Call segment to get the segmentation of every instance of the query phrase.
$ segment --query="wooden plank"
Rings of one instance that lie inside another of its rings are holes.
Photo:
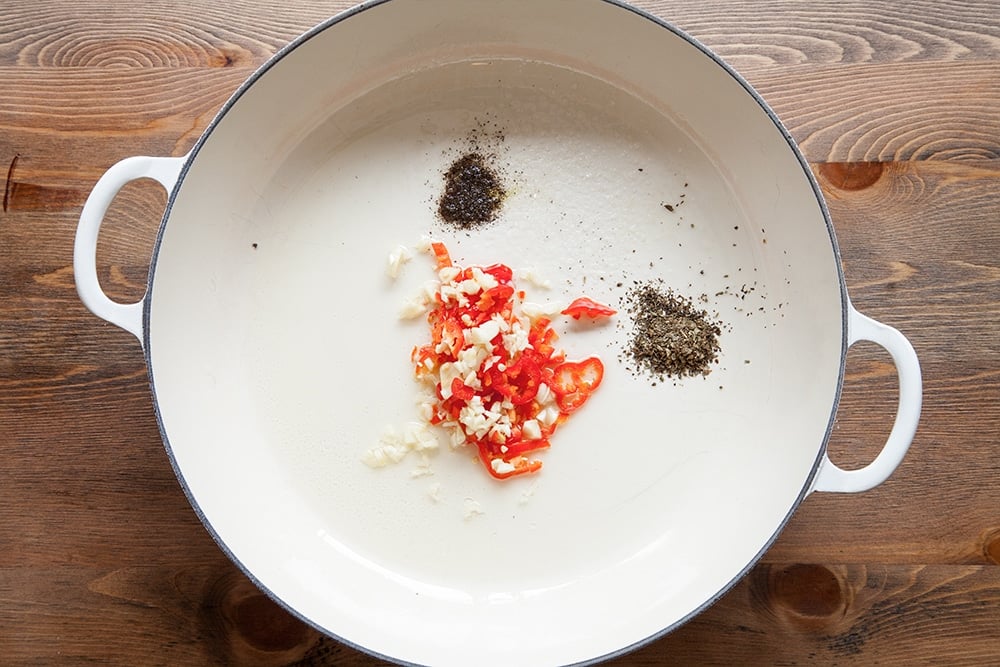
[[[812,161],[860,161],[961,160],[975,161],[1000,159],[1000,115],[994,112],[1000,105],[1000,63],[925,63],[853,66],[833,65],[792,72],[748,74],[748,78],[787,127],[808,159]],[[838,91],[834,97],[829,94],[830,89]]]
[[[949,62],[955,60],[994,60],[1000,51],[1000,26],[995,3],[990,0],[963,2],[938,2],[934,0],[919,0],[903,4],[828,0],[788,2],[773,1],[749,3],[732,0],[708,3],[692,0],[676,2],[651,0],[634,3],[686,30],[741,71],[796,68],[806,65],[859,64],[911,62]]]
[[[637,2],[693,34],[739,69],[777,111],[809,157],[831,208],[853,302],[864,312],[904,330],[918,349],[925,376],[924,413],[915,443],[899,470],[884,485],[860,495],[815,494],[804,502],[760,565],[728,594],[684,628],[610,664],[992,664],[1000,650],[1000,520],[996,507],[1000,463],[992,454],[1000,427],[1000,147],[1000,14],[994,0],[892,3],[826,0],[741,1],[645,0]],[[134,6],[97,0],[44,0],[7,6],[0,17],[0,167],[5,203],[0,212],[0,353],[0,655],[4,664],[102,663],[133,664],[385,664],[316,633],[267,600],[226,558],[192,511],[170,467],[159,436],[138,341],[89,314],[76,296],[70,264],[76,217],[94,181],[115,161],[132,154],[179,155],[188,150],[232,91],[260,64],[297,34],[352,3],[342,0],[240,3],[236,8],[191,0],[158,0]],[[895,374],[885,352],[861,344],[849,354],[844,395],[830,449],[843,465],[862,465],[875,455],[888,432],[895,401]],[[135,182],[117,197],[103,229],[97,257],[103,284],[117,299],[139,299],[165,195],[157,185]]]
[[[755,664],[986,664],[991,664],[1000,648],[1000,568],[995,566],[839,565],[794,562],[762,564],[712,607],[673,632],[608,665],[741,664],[751,655]],[[364,667],[388,664],[324,637],[275,605],[224,560],[207,560],[181,568],[146,565],[103,570],[76,566],[52,568],[0,567],[0,589],[5,603],[0,609],[0,650],[8,664],[84,661],[97,654],[115,664],[233,664],[284,665],[296,662]]]
[[[704,8],[702,3],[640,2],[640,6],[671,17],[735,65],[773,106],[811,160],[993,159],[999,157],[1000,120],[989,111],[1000,103],[1000,68],[988,58],[1000,49],[1000,24],[988,3],[914,3],[906,8],[871,8],[861,3],[826,3],[780,4],[782,11],[767,12],[741,4]],[[295,25],[282,20],[233,22],[229,16],[190,6],[179,9],[153,6],[145,17],[96,7],[91,21],[62,18],[56,2],[48,11],[16,13],[0,30],[7,56],[0,55],[0,77],[5,83],[5,96],[0,101],[0,127],[10,134],[11,149],[0,146],[0,159],[15,152],[41,130],[83,135],[102,145],[127,136],[133,153],[184,154],[222,104],[251,71],[289,39],[348,3],[310,8]],[[41,19],[49,21],[45,39],[39,40],[32,31]],[[94,42],[92,22],[100,22],[102,39]],[[29,138],[15,134],[29,127]],[[754,40],[745,40],[749,25]],[[824,93],[839,90],[835,98]]]
[[[976,161],[1000,159],[1000,118],[992,111],[1000,106],[1000,64],[956,62],[818,66],[779,72],[746,72],[747,78],[783,121],[809,161],[905,161],[926,159]],[[9,164],[14,156],[66,166],[62,143],[69,139],[80,140],[87,153],[113,155],[115,160],[130,154],[181,155],[188,151],[224,103],[249,74],[249,70],[193,68],[105,71],[95,68],[53,68],[41,74],[21,68],[1,68],[0,79],[5,83],[5,96],[0,99],[0,164]],[[830,97],[828,90],[838,90],[838,96]],[[37,141],[41,132],[50,139]]]
[[[993,1],[944,2],[921,0],[901,4],[827,0],[748,3],[735,0],[707,3],[696,0],[637,0],[634,4],[688,31],[741,70],[816,64],[993,59],[1000,51],[1000,24]],[[0,65],[31,67],[89,67],[113,69],[135,67],[241,67],[260,63],[295,36],[355,3],[343,0],[308,1],[298,0],[277,4],[245,2],[231,9],[196,0],[145,3],[141,6],[119,6],[94,0],[70,4],[56,0],[9,7],[0,26]]]
[[[828,565],[812,563],[775,563],[760,566],[714,606],[675,633],[620,662],[632,665],[681,664],[758,664],[781,665],[810,664],[878,664],[895,665],[992,663],[1000,646],[1000,614],[997,603],[1000,592],[1000,568],[989,566],[932,566]]]
[[[94,165],[98,166],[97,175],[117,160],[132,155],[182,155],[189,150],[225,102],[250,73],[250,69],[166,68],[145,69],[55,68],[33,70],[8,66],[0,69],[0,78],[4,83],[4,96],[0,97],[0,164],[6,167],[18,156],[16,167],[22,174],[31,172],[32,165],[51,175],[72,171],[74,162],[67,159],[66,142],[73,141],[75,163],[96,181]],[[88,156],[101,157],[101,162],[91,163]]]

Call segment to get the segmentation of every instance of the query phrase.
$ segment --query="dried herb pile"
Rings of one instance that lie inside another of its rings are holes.
[[[624,307],[632,317],[634,325],[625,350],[639,371],[644,371],[661,380],[669,376],[677,378],[687,376],[708,375],[717,359],[720,348],[718,339],[721,334],[721,326],[705,311],[696,307],[691,299],[680,296],[656,281],[635,284],[624,296]]]

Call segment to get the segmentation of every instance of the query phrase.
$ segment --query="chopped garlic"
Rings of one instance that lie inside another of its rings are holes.
[[[401,445],[385,444],[369,449],[362,457],[362,462],[373,468],[379,468],[384,467],[392,463],[397,463],[403,459],[409,451]]]
[[[502,341],[505,348],[508,352],[511,358],[512,358],[530,346],[528,332],[522,328],[519,324],[515,324],[514,329],[509,333],[502,334]]]
[[[399,319],[413,319],[421,315],[426,312],[428,305],[427,301],[418,297],[419,298],[412,299],[403,304],[399,312]]]
[[[482,384],[477,375],[477,372],[474,370],[468,373],[463,380],[463,384],[477,391],[482,390]]]
[[[482,403],[481,396],[475,395],[461,410],[459,414],[459,421],[465,428],[467,432],[477,438],[484,438],[503,416],[498,410],[488,409]],[[444,391],[442,385],[442,396]]]
[[[451,283],[461,272],[459,268],[454,266],[449,266],[447,267],[443,267],[438,271],[438,275],[442,283]]]
[[[420,416],[424,421],[429,422],[431,421],[435,413],[435,407],[433,403],[428,401],[424,401],[419,404],[418,409]]]
[[[557,407],[553,405],[549,405],[540,411],[536,417],[537,421],[542,425],[547,426],[552,426],[559,420],[560,413]]]
[[[521,310],[526,316],[532,319],[536,319],[540,317],[553,317],[559,314],[566,308],[565,304],[559,302],[549,301],[541,304],[527,301],[521,304]]]
[[[479,502],[471,498],[464,498],[464,519],[469,520],[484,513]]]
[[[495,288],[499,285],[499,281],[492,275],[483,271],[480,267],[473,266],[471,270],[472,277],[484,291]]]
[[[422,290],[424,300],[428,302],[433,302],[440,286],[440,281],[430,280],[423,283]]]
[[[410,478],[417,478],[434,475],[434,471],[430,468],[430,460],[426,453],[421,453],[421,459],[417,466],[410,472]]]
[[[491,319],[476,327],[465,330],[466,343],[476,345],[485,345],[490,343],[500,332],[500,327]]]
[[[431,346],[413,347],[414,376],[424,389],[415,404],[419,421],[406,423],[400,432],[390,429],[382,437],[380,443],[361,458],[369,466],[379,467],[398,462],[414,451],[421,460],[409,474],[413,478],[433,475],[428,454],[440,447],[433,430],[441,427],[451,449],[489,442],[496,458],[487,457],[488,467],[498,477],[528,471],[518,469],[525,457],[514,457],[515,464],[505,460],[521,441],[538,441],[565,420],[550,386],[540,384],[528,416],[508,395],[525,380],[521,377],[496,377],[497,373],[504,374],[530,348],[531,329],[539,327],[550,333],[547,320],[564,310],[564,304],[552,301],[541,303],[523,303],[524,294],[506,280],[509,269],[501,265],[495,276],[480,267],[439,267],[433,274],[438,280],[425,281],[419,294],[401,306],[400,319],[415,319],[430,309],[441,310],[428,317],[434,342]],[[399,245],[390,252],[387,273],[395,279],[413,255],[411,249]],[[441,261],[444,251],[425,236],[415,248]],[[519,275],[541,289],[552,286],[532,269],[524,269]],[[484,514],[478,502],[466,497],[465,519]],[[431,485],[427,493],[432,502],[439,502],[440,484]],[[456,399],[451,387],[461,388],[460,395],[473,394],[469,400]],[[483,299],[483,293],[498,288],[502,283],[506,288]],[[558,356],[547,360],[556,363]]]
[[[439,495],[441,487],[441,483],[432,483],[428,489],[428,496],[431,501],[435,503],[441,502]]]
[[[410,450],[421,452],[427,450],[435,450],[439,448],[439,443],[437,439],[424,423],[416,422],[407,422],[402,438],[404,443]]]
[[[387,273],[389,277],[395,279],[398,275],[402,265],[409,261],[412,257],[412,252],[404,246],[398,245],[389,253],[388,260]]]
[[[491,466],[494,472],[498,474],[504,474],[514,472],[516,469],[514,465],[499,458],[495,458],[491,460]]]
[[[551,281],[543,278],[538,274],[534,268],[523,268],[518,271],[518,277],[541,289],[547,289],[551,288]]]
[[[439,372],[441,387],[440,392],[443,399],[449,399],[452,395],[452,385],[455,378],[462,378],[462,370],[457,363],[446,362],[440,366]]]
[[[452,449],[461,449],[466,443],[466,435],[459,425],[453,423],[450,433],[449,444]]]
[[[458,363],[465,372],[478,372],[483,362],[490,353],[484,346],[477,345],[463,350],[458,354]]]
[[[408,422],[405,426],[403,432],[399,434],[393,427],[388,427],[380,438],[381,444],[368,450],[362,457],[362,462],[371,467],[377,468],[384,467],[392,463],[398,463],[411,451],[423,452],[438,449],[439,443],[436,437],[429,429],[427,424],[419,422]]]
[[[542,436],[539,423],[535,418],[524,422],[522,426],[522,435],[525,440],[539,440]]]
[[[490,319],[498,325],[499,331],[503,333],[507,333],[511,331],[512,324],[505,319],[499,314],[494,314]],[[516,326],[520,326],[519,323],[515,322]]]
[[[468,301],[466,297],[462,294],[459,291],[456,287],[448,284],[442,284],[438,290],[438,292],[441,296],[442,300],[446,303],[450,301],[455,301],[462,305],[467,305]],[[463,300],[465,300],[466,304],[462,304]]]

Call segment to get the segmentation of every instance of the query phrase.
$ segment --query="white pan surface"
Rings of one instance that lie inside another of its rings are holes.
[[[725,591],[768,546],[808,489],[836,407],[844,353],[846,300],[835,244],[810,177],[778,125],[742,83],[698,46],[649,18],[604,0],[465,2],[396,0],[363,9],[310,34],[250,82],[201,141],[176,190],[158,243],[147,311],[147,352],[160,419],[171,457],[190,498],[220,543],[260,585],[300,616],[330,634],[391,659],[434,665],[548,665],[581,662],[613,654],[677,625]],[[386,256],[398,244],[414,246],[424,234],[446,242],[457,262],[530,267],[553,284],[549,290],[525,284],[531,300],[567,300],[583,294],[617,305],[631,281],[657,278],[692,298],[704,294],[725,325],[720,361],[709,376],[654,385],[619,360],[630,324],[625,312],[609,327],[560,324],[560,344],[574,357],[598,354],[606,364],[605,382],[585,407],[557,432],[538,475],[497,483],[466,453],[443,449],[431,457],[432,476],[413,478],[416,457],[377,471],[360,462],[385,428],[417,419],[409,350],[426,338],[426,323],[399,321],[399,307],[433,276],[429,257],[417,255],[394,282],[386,276]],[[458,232],[434,217],[443,171],[484,123],[505,135],[495,146],[511,193],[498,220],[487,227]],[[474,502],[483,513],[466,517]]]

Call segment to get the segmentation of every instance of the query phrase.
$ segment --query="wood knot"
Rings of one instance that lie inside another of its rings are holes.
[[[239,50],[231,49],[233,50],[223,50],[211,55],[211,65],[219,67],[249,66],[253,64],[253,58],[248,54]]]
[[[261,651],[272,652],[286,651],[298,647],[311,638],[308,628],[264,594],[256,594],[245,598],[236,603],[233,613],[233,620],[237,631],[248,644]]]
[[[815,564],[793,564],[785,566],[762,565],[754,570],[750,583],[752,593],[758,604],[767,608],[769,612],[804,630],[820,630],[828,628],[843,618],[849,602],[848,595],[839,577],[826,566]]]
[[[996,529],[986,535],[983,541],[983,554],[986,560],[996,564],[1000,564],[1000,529]]]
[[[841,190],[854,191],[865,189],[875,184],[881,177],[884,171],[884,162],[830,162],[819,165],[819,171],[823,178],[832,186]]]
[[[301,659],[318,645],[322,638],[320,634],[288,612],[258,589],[254,584],[240,573],[229,570],[207,588],[201,610],[206,639],[221,663],[230,664],[287,664]]]
[[[843,609],[844,603],[840,582],[834,573],[822,565],[804,564],[796,564],[785,568],[775,573],[773,581],[774,598],[776,603],[802,616],[825,617],[832,615]]]

